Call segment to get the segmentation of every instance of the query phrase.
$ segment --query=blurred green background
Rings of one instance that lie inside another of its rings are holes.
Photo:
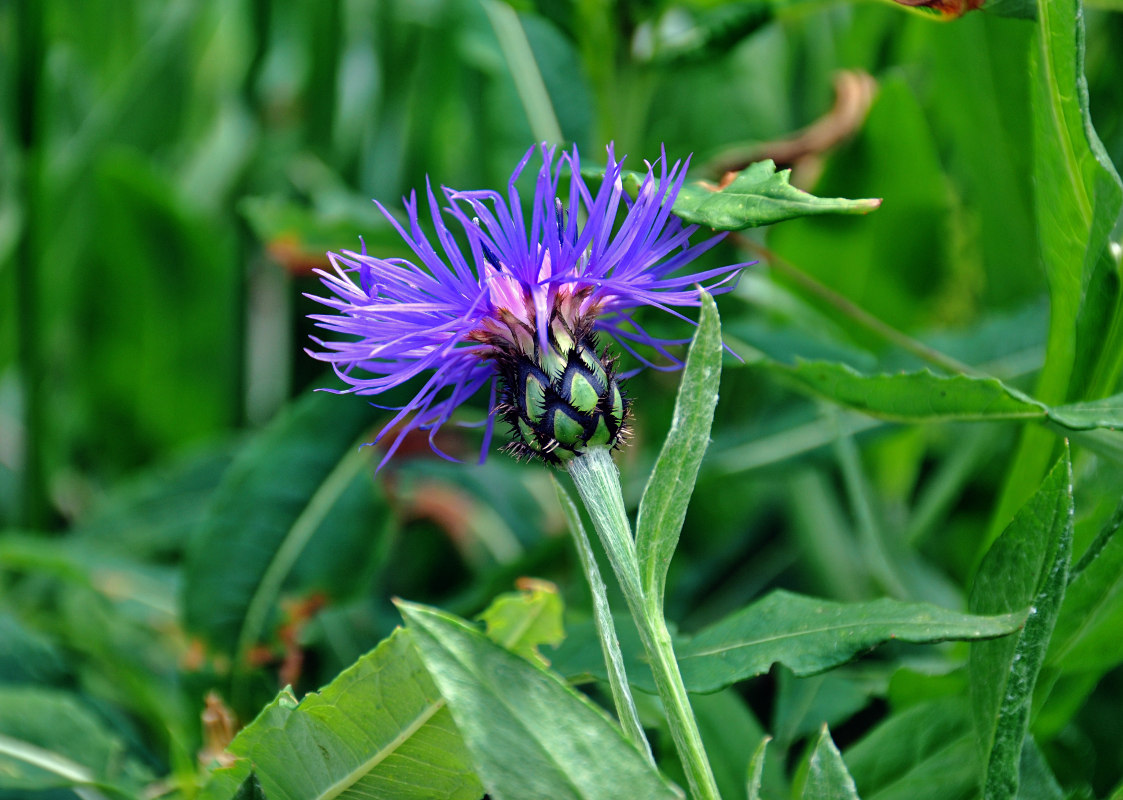
[[[1028,48],[1034,22],[976,13],[942,24],[886,2],[359,0],[282,3],[269,0],[9,0],[0,3],[0,522],[1,692],[82,717],[138,775],[175,775],[183,792],[206,740],[199,718],[210,687],[245,720],[289,678],[303,691],[327,681],[396,625],[392,593],[472,614],[521,574],[556,579],[574,608],[586,607],[544,469],[493,456],[484,467],[447,465],[418,445],[374,478],[371,450],[354,448],[386,416],[355,397],[307,396],[308,388],[338,384],[303,353],[323,252],[366,245],[380,256],[403,251],[369,199],[393,209],[426,181],[459,188],[503,187],[517,159],[537,140],[575,143],[594,165],[610,140],[633,167],[665,150],[708,181],[763,157],[794,168],[793,182],[821,196],[885,198],[875,215],[797,220],[720,245],[712,261],[761,260],[719,304],[732,350],[841,360],[863,369],[919,368],[918,358],[840,310],[839,297],[952,356],[1029,390],[1042,360],[1048,312],[1032,205]],[[713,441],[671,578],[668,615],[691,630],[777,585],[844,600],[899,593],[957,608],[986,536],[1016,429],[993,425],[891,426],[811,402],[729,358]],[[1045,726],[1051,764],[1066,781],[1103,792],[1121,778],[1120,722],[1098,719],[1106,705],[1084,703],[1099,679],[1103,700],[1123,702],[1123,672],[1107,667]],[[1095,5],[1087,11],[1087,72],[1093,121],[1114,163],[1123,165],[1123,13]],[[637,441],[620,459],[633,501],[667,427],[678,377],[649,371],[635,378]],[[844,673],[849,700],[832,710],[840,744],[858,737],[889,703],[889,668]],[[1088,456],[1077,460],[1078,541],[1085,547],[1119,498],[1120,468]],[[339,484],[287,569],[268,569],[317,487],[320,468]],[[781,714],[788,678],[773,676],[741,693],[758,717]],[[901,545],[889,567],[867,558],[868,534],[881,530]],[[478,432],[450,433],[450,449],[472,460]],[[670,336],[684,336],[680,325],[655,313],[644,320]],[[815,729],[785,717],[787,745]],[[835,293],[829,303],[800,274]],[[487,413],[481,397],[465,420]]]

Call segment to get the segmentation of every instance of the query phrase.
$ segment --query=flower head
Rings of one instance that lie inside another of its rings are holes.
[[[675,308],[699,305],[698,285],[707,283],[711,292],[727,291],[741,264],[685,274],[681,270],[719,240],[719,236],[691,246],[689,239],[697,226],[684,226],[670,211],[684,180],[687,164],[668,165],[665,154],[647,169],[634,200],[623,190],[622,167],[610,145],[604,178],[595,195],[583,179],[576,148],[555,158],[555,150],[544,145],[530,149],[513,171],[506,197],[497,191],[442,191],[448,205],[442,208],[430,186],[426,193],[436,243],[421,228],[416,192],[407,199],[408,229],[378,205],[415,255],[415,259],[380,258],[350,251],[329,254],[332,270],[318,271],[331,296],[313,298],[337,313],[312,316],[320,328],[346,338],[315,340],[321,349],[309,354],[331,365],[352,393],[374,395],[417,379],[421,386],[375,439],[397,431],[383,464],[412,429],[428,430],[431,447],[435,433],[469,397],[489,387],[491,402],[480,460],[485,457],[497,416],[509,422],[517,440],[510,446],[516,455],[533,455],[558,464],[592,443],[615,446],[624,434],[627,410],[612,359],[597,350],[597,333],[607,334],[642,364],[658,369],[675,369],[682,364],[667,348],[688,340],[655,338],[631,316],[637,307],[653,306],[685,319]],[[514,184],[537,149],[541,157],[529,221]],[[568,192],[562,193],[563,178],[569,175]]]

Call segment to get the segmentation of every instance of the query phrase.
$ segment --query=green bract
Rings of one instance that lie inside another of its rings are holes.
[[[611,359],[597,354],[595,337],[589,330],[575,336],[563,328],[560,336],[551,331],[547,348],[537,347],[529,354],[509,349],[497,358],[503,385],[502,414],[511,427],[514,439],[507,447],[517,457],[538,457],[552,464],[562,464],[591,446],[617,446],[626,430],[627,407]]]

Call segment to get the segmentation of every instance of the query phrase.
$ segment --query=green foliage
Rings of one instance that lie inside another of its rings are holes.
[[[801,795],[802,800],[858,800],[856,788],[839,751],[831,738],[826,726],[823,726],[821,733],[811,753]]]
[[[230,744],[229,752],[249,760],[268,798],[329,798],[347,791],[381,795],[388,793],[404,798],[479,798],[481,791],[464,744],[442,696],[414,651],[409,634],[401,629],[318,693],[298,701],[287,688]]]
[[[311,395],[273,423],[266,432],[242,452],[228,470],[195,537],[186,565],[184,598],[187,626],[206,637],[215,648],[234,657],[236,669],[242,669],[249,649],[263,639],[281,591],[297,576],[305,593],[315,589],[337,598],[346,596],[376,546],[380,514],[379,498],[371,482],[372,459],[359,446],[368,436],[371,415],[366,405],[355,401],[329,405],[330,396]]]
[[[777,171],[773,162],[769,160],[754,163],[719,188],[687,183],[675,201],[675,213],[686,221],[719,230],[740,230],[818,214],[865,214],[878,208],[881,200],[849,200],[842,198],[818,198],[789,185],[790,170]]]
[[[634,518],[639,597],[666,613],[694,716],[722,798],[1123,798],[1123,748],[1115,731],[1123,660],[1123,281],[1120,269],[1123,133],[1118,0],[993,0],[942,25],[897,3],[695,0],[625,3],[474,0],[333,0],[315,4],[93,1],[0,3],[0,223],[0,797],[53,798],[516,797],[674,797],[688,781],[638,633],[586,532],[588,520],[545,469],[490,455],[486,465],[444,463],[413,435],[383,469],[371,441],[409,389],[370,399],[308,391],[341,385],[304,355],[324,250],[362,249],[386,259],[414,256],[369,198],[401,218],[401,196],[431,186],[503,190],[512,166],[535,140],[578,145],[588,166],[611,140],[632,168],[659,155],[693,159],[673,212],[705,236],[728,232],[700,264],[750,263],[727,294],[700,297],[697,331],[652,308],[635,317],[646,330],[683,341],[681,374],[647,370],[620,382],[635,435],[616,455],[625,500],[617,522]],[[482,392],[438,436],[443,451],[474,461],[489,398]]]
[[[766,673],[774,663],[782,664],[800,676],[813,675],[846,663],[875,646],[891,641],[930,643],[951,640],[972,640],[1002,637],[1022,627],[1026,609],[987,617],[954,612],[927,604],[905,603],[887,598],[858,603],[837,603],[778,590],[675,644],[686,687],[695,692],[713,692],[739,681]],[[552,661],[558,670],[575,678],[587,675],[603,676],[603,666],[598,665],[596,655],[584,635],[572,630]],[[635,638],[622,638],[622,646],[637,662],[629,672],[632,683],[650,692],[655,689],[641,667]]]
[[[639,506],[635,537],[643,588],[653,607],[662,608],[667,570],[677,544],[698,471],[707,447],[720,383],[722,347],[718,314],[712,297],[704,293],[698,331],[690,347],[679,388],[670,430],[649,479]]]
[[[1072,473],[1067,450],[1040,488],[988,551],[976,576],[969,599],[971,610],[981,613],[999,613],[1030,604],[1022,631],[1001,641],[981,644],[973,649],[969,666],[972,700],[977,734],[988,759],[984,788],[984,798],[1008,797],[1016,792],[1023,742],[1027,732],[1033,692],[1065,594],[1071,557],[1073,529]]]
[[[620,786],[627,786],[630,795],[639,798],[677,798],[677,790],[654,770],[603,711],[555,677],[542,671],[494,643],[462,621],[441,611],[403,602],[399,604],[422,659],[448,703],[482,781],[492,797],[610,798],[617,794]]]

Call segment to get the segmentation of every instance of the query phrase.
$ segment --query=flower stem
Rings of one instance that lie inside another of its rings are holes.
[[[662,701],[672,736],[689,783],[691,795],[698,800],[721,800],[678,666],[670,636],[661,610],[648,602],[642,589],[638,559],[630,526],[624,506],[618,473],[607,448],[597,447],[585,452],[570,463],[569,471],[594,524],[629,607],[651,666],[657,690]]]
[[[576,505],[564,487],[555,478],[554,485],[568,522],[582,566],[589,584],[593,599],[594,621],[604,654],[610,689],[621,726],[626,736],[653,766],[655,761],[641,724],[626,676],[622,654],[604,584]]]

